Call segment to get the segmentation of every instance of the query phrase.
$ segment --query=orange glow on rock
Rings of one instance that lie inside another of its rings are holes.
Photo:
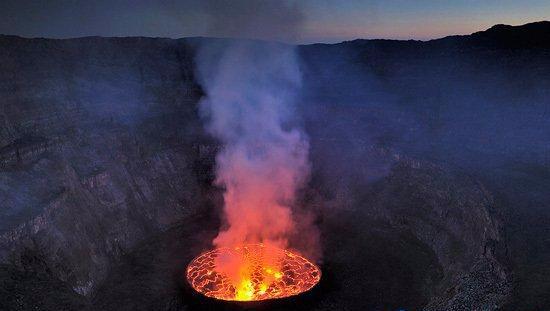
[[[321,275],[320,269],[314,264],[299,254],[286,250],[262,244],[249,244],[238,247],[230,248],[218,248],[202,254],[191,261],[187,268],[187,279],[194,289],[205,296],[223,300],[242,301],[254,301],[287,297],[299,294],[309,290],[319,282]]]

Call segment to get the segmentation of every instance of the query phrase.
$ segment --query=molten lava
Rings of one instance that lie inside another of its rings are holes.
[[[320,281],[321,274],[320,269],[304,257],[292,252],[263,244],[249,244],[240,247],[230,248],[219,248],[202,254],[191,261],[187,269],[187,279],[194,289],[205,296],[223,300],[248,301],[253,301],[280,298],[296,295],[309,290]]]

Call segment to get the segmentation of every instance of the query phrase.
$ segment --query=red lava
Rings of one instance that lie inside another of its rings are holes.
[[[314,264],[299,254],[286,250],[262,244],[249,244],[233,248],[218,248],[202,254],[192,260],[187,269],[187,279],[194,289],[205,296],[223,300],[242,301],[254,301],[281,298],[296,295],[309,290],[319,282],[321,275],[320,269]]]

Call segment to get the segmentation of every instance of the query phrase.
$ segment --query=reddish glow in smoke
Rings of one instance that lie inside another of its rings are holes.
[[[292,104],[301,81],[297,59],[292,47],[277,44],[255,43],[248,42],[232,45],[226,48],[219,59],[216,68],[210,71],[203,84],[207,93],[207,99],[201,102],[201,109],[209,119],[208,130],[223,143],[223,148],[217,157],[216,182],[225,188],[224,201],[224,209],[226,225],[213,241],[216,247],[233,247],[244,244],[259,243],[285,248],[294,227],[291,208],[298,188],[303,184],[309,173],[308,154],[308,142],[302,131],[293,124],[295,118]]]
[[[229,146],[218,156],[218,182],[226,186],[225,201],[225,211],[229,227],[220,233],[214,242],[218,246],[232,246],[247,243],[259,243],[274,244],[281,247],[286,247],[286,240],[293,227],[292,215],[290,207],[294,199],[296,189],[303,178],[307,153],[303,141],[298,132],[284,132],[278,128],[278,143],[268,142],[261,145],[248,145],[244,142],[235,146]]]

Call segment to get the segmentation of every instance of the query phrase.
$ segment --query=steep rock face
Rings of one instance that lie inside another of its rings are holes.
[[[495,218],[499,211],[491,195],[482,184],[471,178],[427,162],[405,159],[398,162],[392,169],[388,177],[372,188],[374,200],[370,210],[374,217],[382,217],[389,220],[392,225],[410,231],[421,241],[428,245],[434,251],[443,270],[443,278],[433,292],[426,310],[486,310],[495,309],[502,305],[510,290],[510,280],[507,272],[497,256],[506,248],[501,236],[501,225]]]
[[[346,138],[352,136],[378,144],[397,148],[405,154],[415,154],[419,158],[451,163],[474,172],[493,169],[507,162],[520,161],[550,165],[547,155],[550,151],[550,132],[542,130],[549,127],[548,110],[550,99],[550,45],[547,38],[550,31],[550,21],[515,27],[501,27],[465,36],[453,36],[429,41],[357,40],[331,45],[309,45],[300,49],[305,66],[305,96],[309,104],[302,114],[310,116],[313,124],[307,131],[313,136],[320,134]]]
[[[0,210],[0,253],[4,259],[23,266],[20,254],[30,250],[42,253],[54,276],[70,284],[76,292],[87,295],[103,278],[110,263],[144,237],[169,226],[195,210],[202,202],[196,160],[200,147],[201,128],[196,117],[195,104],[201,93],[193,80],[192,47],[182,42],[158,39],[112,39],[92,38],[69,40],[31,40],[12,37],[0,37],[0,91],[2,99],[0,114],[0,199],[3,203]]]
[[[89,305],[65,283],[51,278],[48,271],[37,269],[27,270],[21,271],[9,265],[0,265],[0,294],[2,298],[0,301],[0,309],[13,311],[32,310],[57,311],[58,310],[83,310]]]
[[[367,152],[352,163],[368,163],[367,167],[356,166],[353,172],[346,172],[342,180],[324,177],[323,174],[344,174],[319,166],[321,177],[314,176],[314,184],[320,195],[325,197],[324,210],[346,210],[362,222],[366,232],[379,230],[371,224],[383,224],[393,232],[399,232],[404,236],[412,236],[432,251],[436,264],[431,264],[416,281],[422,295],[427,297],[422,306],[427,310],[494,310],[503,306],[511,290],[511,275],[506,256],[507,244],[503,237],[502,209],[484,185],[475,178],[452,166],[445,166],[411,158],[387,149],[367,148]],[[416,262],[420,270],[420,259],[404,254],[411,263]],[[318,162],[327,161],[313,152],[312,156],[321,158]],[[338,218],[329,214],[325,218]],[[425,254],[427,261],[432,254]],[[317,184],[317,178],[324,180]]]

